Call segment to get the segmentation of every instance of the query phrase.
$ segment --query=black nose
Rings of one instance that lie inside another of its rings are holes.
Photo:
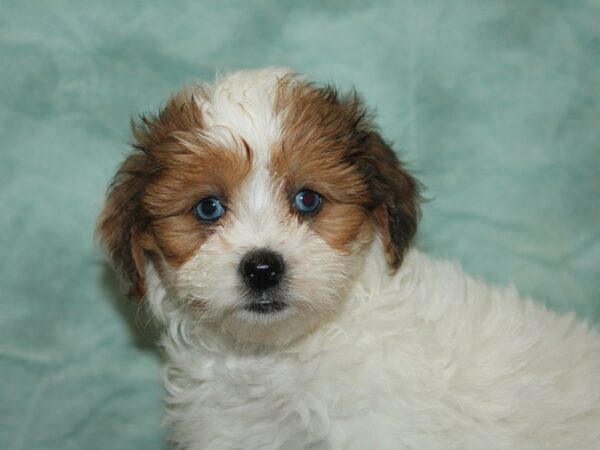
[[[267,250],[256,250],[246,254],[242,259],[240,265],[241,272],[247,284],[252,288],[262,290],[272,287],[278,284],[284,271],[284,265],[283,258],[277,253]]]

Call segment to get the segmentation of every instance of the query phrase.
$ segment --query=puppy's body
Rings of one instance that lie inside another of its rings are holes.
[[[269,352],[238,348],[208,332],[182,338],[180,328],[171,326],[163,342],[170,362],[165,382],[170,395],[168,421],[173,427],[175,440],[187,449],[305,448],[328,449],[467,448],[506,448],[533,449],[597,448],[600,444],[600,338],[571,315],[559,317],[529,300],[520,300],[513,288],[500,289],[470,278],[456,264],[433,260],[417,250],[410,250],[398,274],[388,277],[377,244],[362,276],[356,281],[347,308],[337,320],[284,349]]]
[[[432,260],[409,246],[418,221],[418,185],[379,134],[356,95],[341,96],[284,69],[238,72],[216,83],[177,93],[158,116],[145,118],[134,129],[136,148],[117,173],[99,224],[99,234],[134,297],[146,299],[155,317],[165,325],[163,343],[167,358],[168,421],[174,443],[185,449],[547,448],[600,447],[600,337],[570,316],[560,317],[527,300],[520,300],[513,289],[498,289],[469,278],[454,264]]]

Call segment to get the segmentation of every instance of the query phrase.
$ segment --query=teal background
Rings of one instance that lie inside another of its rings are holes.
[[[432,254],[457,259],[472,273],[496,283],[513,283],[523,292],[559,311],[573,310],[596,326],[600,323],[600,1],[423,0],[419,1],[206,1],[164,2],[18,1],[0,0],[0,397],[0,448],[16,450],[43,449],[165,449],[166,432],[159,426],[161,415],[160,357],[152,344],[154,330],[147,318],[118,294],[117,283],[92,242],[92,232],[108,181],[128,150],[130,116],[159,107],[171,91],[194,78],[212,79],[215,71],[284,64],[343,87],[355,86],[378,113],[380,128],[429,190],[417,244]]]

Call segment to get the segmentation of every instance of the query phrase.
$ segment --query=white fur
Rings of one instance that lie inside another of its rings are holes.
[[[306,338],[284,349],[268,351],[238,349],[212,332],[196,329],[193,336],[181,337],[181,327],[171,326],[163,342],[169,363],[166,372],[166,385],[169,396],[168,422],[173,428],[173,440],[186,449],[296,449],[499,448],[539,449],[596,448],[600,445],[600,337],[571,315],[559,316],[528,300],[519,299],[514,289],[492,287],[468,277],[456,264],[433,260],[416,250],[410,251],[400,271],[394,277],[387,276],[379,246],[375,244],[365,270],[353,287],[346,309],[336,321],[326,324]]]
[[[202,133],[223,141],[239,151],[243,138],[255,153],[251,172],[232,204],[226,224],[207,240],[195,256],[180,268],[161,267],[162,280],[150,264],[147,269],[149,301],[153,313],[166,325],[163,343],[167,358],[168,423],[172,428],[172,442],[184,449],[277,449],[520,448],[600,448],[600,337],[571,315],[559,316],[528,300],[521,300],[513,288],[496,288],[470,278],[455,264],[430,259],[416,249],[410,250],[397,274],[389,276],[378,238],[367,250],[346,254],[332,249],[307,225],[291,219],[279,181],[271,177],[267,165],[270,148],[281,132],[281,119],[272,113],[274,85],[288,70],[272,69],[264,71],[238,73],[197,92],[208,126]],[[290,270],[288,296],[290,307],[278,314],[261,316],[240,309],[238,264],[245,251],[263,247],[278,249]],[[190,309],[198,299],[203,305],[198,311]]]
[[[273,110],[274,98],[278,81],[285,77],[294,77],[300,81],[300,76],[294,74],[290,69],[282,68],[268,68],[263,70],[247,71],[238,71],[216,82],[214,87],[209,85],[203,85],[197,88],[194,95],[201,110],[206,134],[223,139],[226,144],[231,144],[231,136],[244,138],[253,151],[253,155],[263,166],[267,161],[271,144],[277,140],[281,129],[279,118],[274,115]]]

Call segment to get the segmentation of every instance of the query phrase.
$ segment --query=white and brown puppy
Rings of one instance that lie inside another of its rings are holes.
[[[163,344],[167,359],[168,421],[176,447],[188,449],[242,449],[557,448],[600,448],[600,337],[572,316],[559,316],[528,300],[520,300],[514,290],[494,288],[467,276],[454,263],[432,260],[408,245],[416,230],[419,212],[418,183],[405,171],[375,128],[356,94],[339,96],[333,88],[319,86],[285,69],[235,72],[211,85],[195,86],[175,94],[158,115],[146,117],[134,126],[135,148],[115,176],[98,227],[100,237],[134,297],[146,299],[153,314],[164,324]]]

